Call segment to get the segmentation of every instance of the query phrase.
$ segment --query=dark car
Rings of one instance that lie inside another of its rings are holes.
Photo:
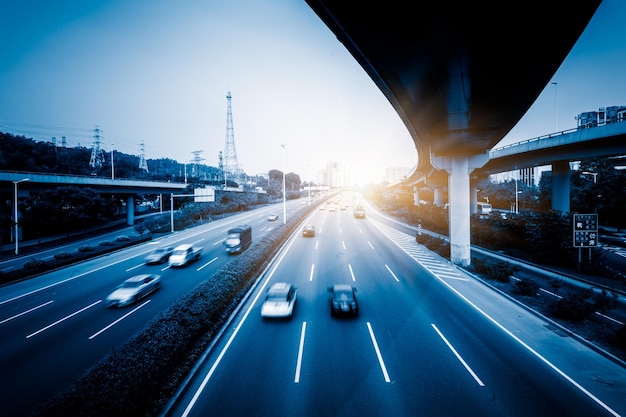
[[[330,308],[331,316],[345,315],[354,316],[358,316],[358,304],[356,296],[357,289],[356,288],[346,284],[335,284],[327,288],[330,296]]]
[[[173,247],[162,247],[164,248],[159,248],[155,250],[147,256],[146,255],[145,262],[148,264],[161,264],[167,262],[174,249]]]

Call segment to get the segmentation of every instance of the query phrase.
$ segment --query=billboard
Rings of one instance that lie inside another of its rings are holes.
[[[214,202],[215,200],[215,189],[214,187],[211,187],[207,188],[195,188],[194,191],[194,202]]]

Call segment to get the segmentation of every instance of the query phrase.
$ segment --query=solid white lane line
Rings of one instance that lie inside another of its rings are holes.
[[[394,278],[398,283],[399,281],[399,280],[396,275],[395,275],[387,264],[385,264],[385,266],[389,272]]]
[[[479,386],[484,386],[484,383],[480,379],[464,360],[451,344],[439,330],[435,325],[436,324],[431,324],[431,325],[440,337],[453,353],[466,369],[470,374],[475,379]]]
[[[150,301],[149,299],[142,304],[136,307],[135,308],[116,320],[105,327],[88,338],[90,340],[94,338],[110,328],[133,313],[149,303]]]
[[[298,353],[296,368],[294,383],[299,383],[300,379],[302,360],[304,344],[306,329],[306,322],[303,322],[301,330],[301,334],[300,339]]]
[[[38,334],[64,321],[90,308],[102,302],[102,300],[98,300],[90,305],[83,308],[47,326],[25,337],[29,338]]]
[[[377,357],[386,382],[389,383],[391,382],[384,362],[378,346],[378,344],[374,335],[370,322],[367,322],[367,325],[373,345],[376,352]]]
[[[7,318],[1,321],[0,320],[0,324],[7,322],[26,314],[36,310],[49,304],[53,302],[52,300],[38,306],[32,308],[23,312]]]

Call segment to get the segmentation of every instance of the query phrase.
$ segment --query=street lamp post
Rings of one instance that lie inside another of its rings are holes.
[[[517,214],[519,213],[518,208],[518,180],[516,175],[515,184],[515,213]]]
[[[555,127],[555,132],[559,131],[558,130],[557,117],[557,88],[558,84],[556,81],[552,81],[551,84],[553,84],[555,88],[554,89],[554,107]]]
[[[19,235],[18,212],[18,184],[30,180],[27,178],[17,181],[13,181],[14,185],[14,212],[15,234],[15,254],[18,255],[19,253]]]
[[[283,185],[282,189],[283,197],[283,223],[286,224],[286,190],[285,169],[285,150],[286,144],[281,144],[281,145],[283,149]]]
[[[114,174],[114,151],[112,146],[111,151],[111,175],[113,181],[115,179]]]

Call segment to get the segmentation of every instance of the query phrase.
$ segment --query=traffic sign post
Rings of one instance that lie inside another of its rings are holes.
[[[574,214],[573,229],[573,247],[593,247],[597,246],[598,240],[598,220],[597,214]]]
[[[582,260],[582,248],[585,247],[589,248],[589,262],[591,259],[591,247],[595,247],[598,246],[598,218],[597,214],[573,214],[573,246],[579,248],[578,265],[578,269],[580,272],[580,267]]]

